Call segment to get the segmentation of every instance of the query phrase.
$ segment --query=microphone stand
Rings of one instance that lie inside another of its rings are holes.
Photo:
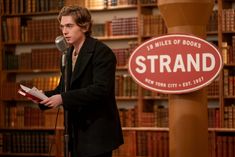
[[[69,150],[68,146],[69,144],[69,138],[68,123],[68,111],[64,109],[64,128],[65,126],[64,133],[64,157],[69,157]],[[62,59],[62,67],[64,72],[63,73],[64,77],[63,75],[64,81],[64,92],[67,92],[67,70],[68,72],[67,67],[68,67],[67,64],[67,53],[65,52],[63,52]]]

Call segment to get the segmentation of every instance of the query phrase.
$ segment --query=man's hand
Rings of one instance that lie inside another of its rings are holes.
[[[58,106],[62,105],[62,98],[60,94],[55,94],[57,95],[54,95],[48,98],[43,100],[43,101],[40,102],[40,104],[42,104],[48,107],[53,108],[60,107]]]

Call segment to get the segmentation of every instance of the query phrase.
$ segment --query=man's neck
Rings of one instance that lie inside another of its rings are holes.
[[[76,52],[76,53],[80,53],[79,52],[85,40],[85,38],[82,38],[80,41],[73,45]]]

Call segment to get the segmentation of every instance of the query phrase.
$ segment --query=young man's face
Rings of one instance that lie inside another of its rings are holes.
[[[87,31],[83,29],[77,25],[72,17],[73,16],[62,16],[60,24],[61,29],[64,36],[68,44],[75,45],[80,43],[85,37],[85,31]]]

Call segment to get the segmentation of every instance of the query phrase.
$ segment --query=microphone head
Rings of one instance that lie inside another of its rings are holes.
[[[56,37],[55,41],[56,47],[57,47],[59,51],[64,52],[62,53],[66,52],[66,51],[69,46],[66,41],[64,37],[62,35],[57,37]]]

